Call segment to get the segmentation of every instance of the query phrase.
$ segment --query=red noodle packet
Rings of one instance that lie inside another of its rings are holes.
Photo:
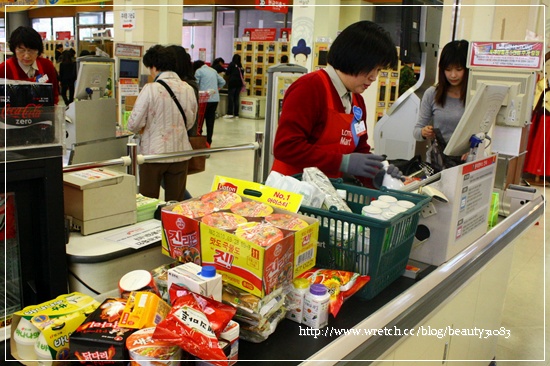
[[[336,317],[344,301],[358,291],[370,280],[370,276],[346,271],[326,269],[317,269],[313,268],[305,272],[299,276],[309,280],[311,284],[323,284],[327,287],[330,297],[329,309],[331,314]]]
[[[227,365],[227,357],[224,353],[218,341],[217,337],[225,328],[237,310],[230,306],[214,300],[207,298],[195,293],[189,292],[179,297],[173,302],[173,306],[166,319],[157,325],[153,335],[154,339],[170,342],[178,345],[187,352],[204,360],[209,360],[215,365]]]

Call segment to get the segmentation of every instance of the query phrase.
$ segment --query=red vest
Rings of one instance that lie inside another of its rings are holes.
[[[339,113],[336,106],[341,104],[341,100],[338,96],[336,100],[331,92],[332,83],[329,76],[326,72],[320,72],[321,77],[326,91],[328,107],[327,123],[320,137],[314,144],[320,146],[340,154],[349,154],[355,151],[356,145],[356,140],[352,138],[350,144],[349,140],[343,141],[342,136],[346,135],[350,137],[355,135],[353,125],[357,123],[365,124],[363,115],[363,120],[359,121],[355,119],[353,113]],[[273,163],[272,170],[276,171],[284,175],[293,175],[303,173],[302,169],[291,166],[279,160],[275,159]],[[357,104],[357,95],[353,93],[352,107]],[[336,176],[329,176],[329,178],[336,178],[341,177],[341,173]]]

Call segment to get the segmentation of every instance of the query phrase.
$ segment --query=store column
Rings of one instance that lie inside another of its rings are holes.
[[[291,37],[291,62],[305,67],[310,71],[314,70],[315,48],[315,43],[326,43],[335,39],[339,28],[340,0],[302,0],[294,2]]]
[[[173,0],[145,1],[140,3],[150,3],[150,5],[134,5],[133,0],[115,0],[113,8],[114,16],[115,42],[136,44],[143,45],[146,51],[150,46],[157,44],[169,45],[173,44],[178,45],[182,45],[182,29],[183,5],[181,0]]]

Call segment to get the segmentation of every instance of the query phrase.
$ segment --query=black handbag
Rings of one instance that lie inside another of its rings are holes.
[[[206,156],[196,156],[191,158],[188,162],[188,175],[194,174],[205,171]],[[188,136],[191,145],[194,150],[208,148],[207,143],[206,136]],[[169,86],[162,80],[156,80],[166,88],[172,99],[176,104],[183,117],[186,125],[187,123],[187,119],[181,105],[177,99],[175,95]]]

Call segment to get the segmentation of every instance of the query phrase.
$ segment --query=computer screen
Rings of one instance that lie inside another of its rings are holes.
[[[140,74],[140,60],[136,59],[119,59],[119,71],[118,78],[125,78],[138,79]]]
[[[89,88],[93,94],[98,93],[100,98],[102,96],[110,80],[112,84],[113,67],[114,63],[112,62],[93,62],[84,61],[79,62],[77,78],[75,89],[75,99],[88,99],[88,94],[87,89]]]
[[[482,83],[485,84],[504,85],[509,87],[509,91],[502,105],[497,114],[496,121],[497,125],[504,126],[523,127],[530,122],[535,91],[536,75],[534,72],[525,71],[521,72],[485,71],[472,70],[469,77],[468,86],[469,93],[467,97],[467,104],[474,96],[478,88]]]
[[[451,156],[460,156],[468,152],[470,148],[469,141],[471,136],[478,133],[487,133],[495,123],[496,117],[509,90],[509,86],[496,84],[490,84],[480,83],[471,101],[467,103],[464,113],[450,139],[444,151],[445,154]]]

